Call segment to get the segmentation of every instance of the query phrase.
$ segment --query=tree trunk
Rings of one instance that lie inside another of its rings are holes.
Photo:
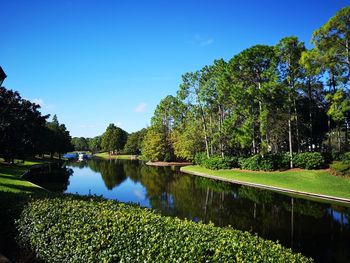
[[[309,107],[309,123],[310,141],[309,146],[312,151],[312,145],[314,144],[313,131],[313,122],[312,105],[312,88],[310,78],[308,81],[308,89]]]
[[[290,163],[290,167],[292,170],[293,166],[293,156],[292,141],[292,135],[291,122],[291,118],[289,118],[288,123],[288,131],[289,143],[289,147]]]
[[[208,158],[210,157],[209,148],[209,142],[207,134],[207,127],[206,122],[204,116],[203,110],[201,106],[200,105],[201,116],[203,128],[204,133],[204,137],[206,149],[207,156]]]
[[[288,131],[289,147],[290,163],[290,167],[292,170],[293,166],[293,155],[292,138],[292,127],[291,123],[292,119],[291,108],[289,105],[289,112],[288,127]],[[289,101],[291,101],[291,98],[289,94]]]
[[[224,158],[224,148],[222,134],[222,129],[224,116],[223,109],[221,105],[219,105],[219,132],[220,136],[219,141],[220,150],[222,158]]]
[[[328,145],[330,153],[332,151],[331,136],[331,129],[330,120],[330,116],[328,116],[328,120],[327,123],[329,136],[328,137]]]
[[[261,153],[261,149],[264,144],[263,133],[264,132],[266,133],[263,121],[264,120],[260,119],[260,129],[259,127],[260,133],[260,143],[261,141],[260,151]],[[259,99],[258,105],[259,103],[259,117],[261,117],[262,113],[262,104],[260,100]],[[258,88],[259,92],[261,88],[261,84],[259,81],[258,83]]]
[[[300,138],[299,134],[298,119],[297,109],[296,105],[296,101],[294,98],[293,103],[295,118],[296,132],[297,146],[297,150],[299,154],[300,151]]]
[[[345,139],[344,146],[344,151],[346,152],[348,148],[348,122],[349,121],[345,120],[345,126],[346,124],[345,131],[345,137],[344,141]]]
[[[341,152],[341,126],[339,122],[338,125],[338,151]]]

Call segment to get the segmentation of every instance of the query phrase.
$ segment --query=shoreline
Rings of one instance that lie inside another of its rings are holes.
[[[153,166],[165,167],[170,166],[182,167],[186,166],[193,165],[192,163],[188,162],[154,162],[148,161],[146,164],[146,165]]]
[[[268,190],[283,193],[291,194],[296,195],[302,197],[311,197],[317,199],[325,200],[329,201],[338,202],[344,204],[350,204],[350,198],[345,198],[328,195],[314,193],[296,190],[280,187],[273,186],[264,184],[247,182],[234,179],[230,179],[214,175],[212,175],[205,173],[194,171],[190,171],[186,170],[181,167],[180,170],[182,173],[194,175],[203,177],[211,179],[225,182],[235,184],[243,185],[256,188]]]

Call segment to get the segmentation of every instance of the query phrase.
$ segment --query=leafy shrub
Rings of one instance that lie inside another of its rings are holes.
[[[199,152],[201,153],[196,153],[194,160],[194,164],[202,166],[207,159],[208,159],[206,153],[204,152]]]
[[[296,154],[294,158],[293,159],[294,166],[299,168],[308,169],[319,169],[324,167],[325,163],[324,158],[321,153],[317,152],[304,152],[306,153],[302,153]]]
[[[256,155],[246,158],[240,158],[239,160],[239,164],[242,169],[258,171],[257,170],[271,171],[275,170],[288,168],[289,160],[289,159],[288,155],[284,154],[267,154],[263,155],[257,154]]]
[[[347,152],[343,153],[339,159],[340,160],[343,162],[348,163],[350,163],[350,152]]]
[[[57,198],[37,200],[30,202],[23,211],[20,220],[18,221],[19,239],[22,243],[30,247],[36,253],[38,258],[46,262],[178,262],[311,262],[312,260],[297,254],[275,242],[265,240],[249,233],[227,228],[222,228],[180,219],[162,216],[151,211],[134,205],[119,203],[114,201],[91,198],[79,199],[71,196]]]
[[[194,161],[196,165],[199,165],[204,167],[208,169],[216,170],[221,169],[226,169],[237,168],[238,166],[238,159],[237,157],[229,156],[222,157],[218,155],[214,155],[209,158],[207,157],[206,153],[199,153],[195,155],[195,157]]]
[[[343,176],[349,176],[350,174],[350,163],[348,162],[334,161],[330,166],[330,171],[332,175]]]

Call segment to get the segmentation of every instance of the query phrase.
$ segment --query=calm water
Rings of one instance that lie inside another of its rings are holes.
[[[256,233],[261,237],[273,240],[277,240],[285,246],[314,258],[316,262],[350,262],[350,226],[349,222],[350,208],[342,205],[316,202],[288,196],[264,190],[219,182],[213,180],[180,173],[176,170],[168,167],[150,167],[141,162],[125,160],[113,160],[109,161],[94,159],[81,163],[68,163],[64,178],[55,189],[69,193],[76,193],[86,195],[91,194],[102,195],[107,198],[114,199],[124,202],[134,202],[158,211],[162,214],[186,218],[196,221],[211,222],[218,226],[226,226],[230,225],[234,228]]]

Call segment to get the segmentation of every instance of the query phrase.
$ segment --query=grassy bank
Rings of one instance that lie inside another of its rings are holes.
[[[94,154],[94,156],[105,159],[121,159],[128,160],[135,159],[136,157],[136,155],[109,155],[109,153],[105,152],[104,153],[100,153]]]
[[[0,162],[0,252],[10,259],[14,262],[35,262],[35,258],[31,252],[19,247],[15,239],[16,233],[14,222],[15,219],[19,218],[21,212],[30,197],[36,195],[47,194],[47,191],[34,184],[23,179],[21,179],[21,175],[32,166],[38,164],[48,162],[45,160],[32,160],[22,163],[18,163],[11,165]]]
[[[236,170],[211,170],[197,166],[187,166],[180,169],[183,172],[206,176],[212,176],[216,179],[220,179],[229,181],[258,184],[291,190],[335,197],[350,199],[350,178],[346,178],[333,176],[326,170],[294,170],[278,172],[256,172]]]
[[[27,162],[11,165],[0,163],[0,191],[4,192],[21,193],[33,193],[45,191],[38,186],[20,178],[22,174],[32,166],[41,163],[34,161],[25,161]]]

